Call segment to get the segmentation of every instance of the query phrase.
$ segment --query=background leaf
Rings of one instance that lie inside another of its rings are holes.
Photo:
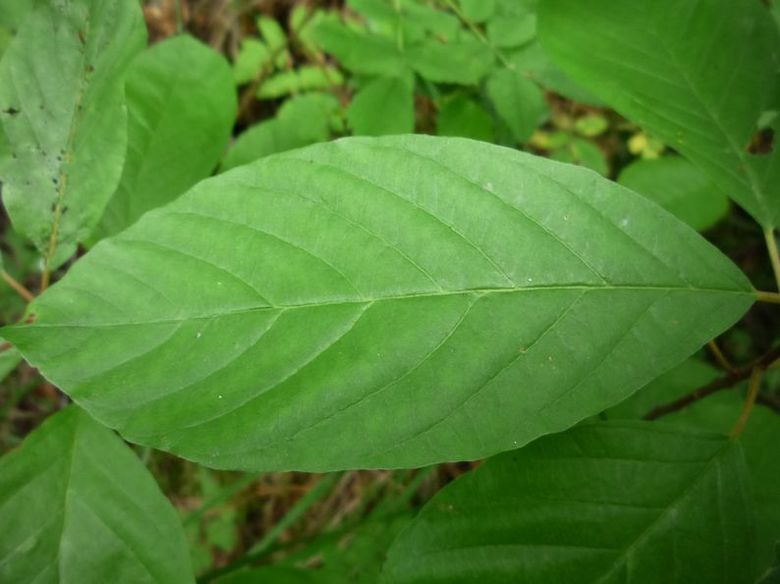
[[[588,171],[470,140],[409,136],[378,139],[348,139],[274,156],[204,182],[169,206],[151,212],[127,231],[95,247],[57,285],[34,302],[35,323],[2,329],[34,366],[97,417],[129,438],[219,467],[320,470],[356,467],[412,467],[445,460],[477,458],[521,445],[541,435],[563,429],[619,401],[689,355],[739,318],[755,299],[748,281],[727,259],[692,230],[650,202]]]
[[[127,145],[127,119],[124,98],[123,75],[128,62],[145,45],[145,30],[139,4],[124,0],[70,0],[66,2],[38,2],[25,19],[17,35],[0,62],[0,121],[12,153],[10,157],[0,157],[0,177],[3,183],[3,202],[16,230],[33,241],[52,266],[58,265],[75,251],[77,243],[85,240],[99,219],[120,178]]]
[[[495,125],[492,117],[479,102],[463,94],[456,94],[444,101],[436,117],[437,134],[441,136],[457,136],[486,141],[493,141],[495,137]]]
[[[575,0],[553,0],[540,3],[540,35],[547,51],[555,61],[578,82],[613,106],[616,110],[655,135],[687,157],[708,174],[719,187],[766,227],[776,226],[780,220],[780,193],[777,178],[780,174],[780,160],[776,154],[759,156],[748,153],[748,147],[762,112],[780,107],[778,68],[780,61],[780,41],[778,30],[762,3],[749,0],[704,0],[682,4],[675,1],[635,2],[631,0],[598,0],[586,3]]]
[[[19,448],[0,459],[0,521],[11,528],[0,531],[0,577],[7,582],[29,582],[128,583],[150,581],[165,583],[193,582],[193,578],[183,533],[176,514],[136,455],[112,433],[95,422],[77,407],[71,406],[52,417],[30,435]]]
[[[248,163],[268,155],[305,146],[329,139],[333,119],[340,109],[339,101],[333,96],[322,93],[313,93],[294,97],[286,101],[280,109],[277,117],[257,124],[240,135],[225,157],[221,167],[223,171]]]
[[[713,226],[727,214],[729,208],[728,199],[709,178],[685,158],[674,156],[667,156],[662,158],[638,160],[623,169],[618,180],[623,185],[651,199],[699,231],[703,231]]]
[[[237,109],[237,100],[230,68],[223,57],[190,36],[182,35],[157,44],[140,55],[128,69],[126,87],[129,115],[129,132],[128,153],[119,187],[112,197],[96,230],[94,240],[119,232],[134,222],[145,212],[169,202],[212,172],[223,153],[231,133]]]
[[[777,454],[769,445],[780,443],[780,425],[776,413],[759,405],[754,408],[748,423],[740,437],[749,471],[752,478],[757,530],[756,558],[758,567],[764,570],[774,556],[774,543],[780,540],[780,483],[777,479]],[[670,402],[710,382],[719,377],[719,370],[698,359],[690,359],[657,379],[624,402],[606,412],[608,419],[637,419],[647,414],[653,407]],[[744,391],[735,390],[719,392],[663,418],[664,423],[716,432],[724,435],[728,434],[738,418],[744,404]]]
[[[751,559],[753,536],[750,490],[740,446],[724,437],[692,431],[673,430],[653,423],[625,423],[584,425],[559,435],[546,437],[522,449],[495,457],[440,491],[393,544],[383,571],[383,582],[395,584],[443,582],[450,584],[484,581],[494,583],[623,582],[627,583],[752,582]]]
[[[355,135],[379,136],[393,134],[405,134],[414,132],[414,98],[413,94],[414,82],[412,74],[401,77],[381,77],[371,81],[362,87],[355,95],[347,111],[348,122]]]
[[[532,81],[516,70],[502,68],[494,71],[488,79],[486,85],[487,93],[501,119],[507,124],[516,142],[525,143],[531,136],[536,128],[544,122],[549,115],[549,110],[545,101],[543,91]]]

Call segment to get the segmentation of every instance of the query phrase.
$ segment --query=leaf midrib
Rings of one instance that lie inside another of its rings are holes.
[[[755,297],[755,291],[711,288],[700,288],[688,286],[622,285],[548,285],[544,286],[530,286],[515,288],[479,288],[440,292],[416,293],[349,300],[310,301],[297,304],[251,306],[209,314],[143,321],[107,322],[100,322],[84,324],[74,323],[64,323],[56,324],[38,323],[5,327],[6,331],[17,329],[48,328],[99,328],[164,324],[170,324],[232,316],[243,314],[268,311],[277,311],[286,312],[291,310],[350,305],[359,306],[371,305],[378,302],[471,295],[486,296],[493,294],[553,291],[582,291],[586,292],[609,291],[630,291],[641,292],[650,291],[666,293],[673,292],[693,292],[742,295]]]

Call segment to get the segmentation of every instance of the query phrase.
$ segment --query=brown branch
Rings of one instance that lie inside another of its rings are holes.
[[[28,289],[9,274],[3,270],[0,273],[0,277],[22,298],[28,303],[33,301],[35,297]]]
[[[654,420],[671,413],[682,409],[693,403],[721,390],[728,389],[749,378],[755,368],[766,369],[775,361],[780,359],[780,346],[774,348],[750,364],[742,367],[737,368],[721,377],[671,402],[657,406],[645,415],[643,419],[648,420]],[[764,399],[757,399],[758,403],[766,404]]]

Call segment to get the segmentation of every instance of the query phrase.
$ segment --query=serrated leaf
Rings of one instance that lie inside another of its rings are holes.
[[[48,420],[28,437],[20,447],[0,459],[0,522],[9,528],[0,531],[0,579],[7,582],[120,583],[149,582],[170,583],[193,582],[186,544],[178,517],[138,458],[122,441],[75,406],[70,406]]]
[[[329,138],[331,121],[340,107],[337,98],[327,94],[313,93],[292,98],[284,103],[276,118],[262,122],[250,128],[239,136],[223,161],[221,169],[223,171],[248,163],[268,155],[306,146]]]
[[[703,231],[713,226],[728,213],[729,207],[728,199],[706,175],[690,162],[682,157],[667,156],[661,158],[639,160],[624,168],[618,179],[621,184],[651,199],[699,231]]]
[[[543,92],[538,86],[519,71],[502,68],[494,71],[487,80],[486,87],[487,94],[500,117],[509,128],[514,139],[520,143],[526,143],[533,133],[549,116],[549,109],[545,101]]]
[[[356,93],[347,111],[347,120],[355,135],[379,136],[393,134],[406,134],[414,132],[414,98],[413,94],[414,82],[412,74],[401,77],[379,77],[369,82]]]
[[[16,230],[33,241],[52,267],[58,265],[75,251],[77,243],[84,241],[99,219],[120,178],[127,144],[127,117],[124,102],[123,73],[131,58],[144,47],[145,29],[139,4],[123,0],[65,0],[60,2],[38,2],[27,16],[0,63],[0,121],[12,153],[11,157],[0,157],[0,178],[3,183],[3,202]]]
[[[495,125],[492,116],[475,100],[463,94],[457,94],[445,100],[437,115],[436,122],[437,135],[462,137],[491,142],[495,139]]]
[[[736,443],[709,433],[676,430],[648,423],[613,423],[578,427],[563,434],[546,437],[521,450],[501,455],[455,481],[436,495],[394,543],[384,569],[383,583],[402,584],[437,582],[546,583],[573,582],[686,584],[690,582],[751,583],[752,510],[742,452]]]
[[[480,458],[565,428],[620,401],[734,323],[755,300],[755,292],[737,268],[695,232],[644,198],[581,169],[470,140],[410,136],[390,138],[348,139],[270,157],[202,183],[169,206],[151,212],[124,233],[100,243],[33,304],[34,323],[2,329],[29,361],[94,415],[132,441],[152,445],[215,467],[318,470],[359,467],[413,467],[446,460]]]
[[[170,202],[197,182],[211,174],[223,154],[231,133],[237,110],[237,98],[229,66],[222,56],[191,37],[182,35],[157,44],[140,55],[128,69],[126,87],[129,114],[128,127],[128,153],[119,187],[109,202],[92,239],[97,240],[120,231],[134,222],[147,211]]]
[[[776,226],[780,220],[780,193],[776,177],[780,175],[780,157],[751,155],[747,150],[761,113],[778,107],[777,74],[780,52],[778,30],[760,1],[705,0],[681,4],[673,0],[645,2],[606,0],[584,3],[577,0],[553,0],[540,3],[540,35],[547,51],[556,62],[578,82],[613,106],[616,110],[672,146],[706,172],[725,194],[729,195],[765,227]]]

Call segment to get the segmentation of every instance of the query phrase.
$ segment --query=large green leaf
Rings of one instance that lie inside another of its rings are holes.
[[[127,116],[124,99],[123,74],[127,63],[145,44],[145,30],[139,4],[123,0],[64,0],[39,2],[27,16],[0,63],[0,121],[13,155],[0,158],[0,178],[3,183],[3,201],[16,230],[31,239],[52,264],[56,265],[73,253],[78,242],[84,241],[100,217],[120,178],[127,145]]]
[[[764,569],[774,556],[774,543],[780,540],[780,483],[778,479],[778,459],[776,449],[771,446],[780,443],[780,418],[770,409],[757,405],[751,414],[749,421],[740,437],[745,453],[745,457],[753,482],[753,494],[755,502],[757,531],[756,558],[760,568]],[[622,403],[606,412],[609,419],[636,419],[648,413],[653,407],[670,402],[703,386],[719,377],[719,370],[697,359],[690,359],[657,379]],[[662,418],[665,423],[698,428],[726,435],[734,425],[741,412],[744,402],[744,393],[735,389],[722,391]]]
[[[193,582],[186,543],[177,515],[140,461],[123,442],[74,405],[50,418],[26,439],[22,446],[0,459],[0,521],[4,527],[0,532],[0,580],[7,582],[135,583],[140,582],[175,583]]]
[[[39,297],[30,311],[35,323],[2,329],[34,366],[99,419],[131,439],[218,467],[321,470],[351,467],[416,466],[446,460],[484,457],[567,427],[614,404],[682,360],[741,316],[756,296],[738,269],[700,236],[659,207],[589,171],[471,140],[409,136],[385,138],[352,138],[266,158],[204,182],[167,207],[150,212],[127,231],[94,247],[53,289]]]
[[[153,46],[137,58],[128,69],[126,87],[129,115],[129,136],[128,153],[119,187],[109,203],[95,233],[95,238],[101,238],[120,231],[134,222],[146,211],[169,202],[212,172],[225,150],[236,115],[237,103],[232,74],[226,61],[217,53],[189,36],[179,36]]]
[[[751,0],[700,0],[682,3],[675,0],[640,2],[633,0],[549,0],[540,3],[540,35],[548,53],[568,74],[628,118],[655,134],[706,171],[718,186],[767,228],[780,222],[780,188],[776,179],[780,174],[780,156],[776,154],[759,156],[747,151],[762,112],[780,107],[777,76],[780,53],[779,31],[762,2]]]
[[[719,582],[733,584],[751,582],[752,507],[742,452],[737,443],[715,435],[676,430],[648,423],[614,423],[578,427],[564,434],[547,437],[523,449],[496,457],[475,471],[468,473],[436,495],[394,543],[384,569],[384,582],[396,584],[444,582],[448,584],[480,582],[501,583],[532,582],[664,583]]]

